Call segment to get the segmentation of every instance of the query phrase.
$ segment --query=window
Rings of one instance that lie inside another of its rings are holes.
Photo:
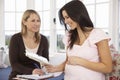
[[[64,35],[65,35],[65,33],[64,26],[61,25],[59,21],[58,14],[59,9],[66,3],[72,0],[61,0],[63,1],[59,0],[56,0],[56,27],[57,41],[57,52],[61,53],[65,52],[65,47],[62,40]]]
[[[83,2],[86,6],[92,21],[93,21],[95,27],[98,28],[102,28],[104,31],[109,32],[109,7],[110,1],[108,0],[83,0]]]
[[[54,6],[51,7],[51,1],[51,0],[33,0],[33,3],[31,2],[33,4],[32,7],[34,9],[40,14],[41,20],[41,26],[40,33],[44,34],[48,39],[50,43],[53,42],[54,45],[51,46],[52,48],[55,47],[53,51],[62,52],[62,53],[65,52],[65,48],[63,43],[62,41],[63,37],[65,34],[64,27],[61,25],[60,24],[58,17],[58,12],[61,7],[66,3],[72,0],[58,0],[52,1],[53,2],[52,4],[55,4],[55,10],[52,10],[53,11],[52,13],[50,8]],[[4,0],[4,11],[5,15],[4,24],[5,28],[6,42],[7,46],[9,43],[10,36],[17,32],[19,32],[21,29],[21,20],[23,13],[26,9],[28,9],[27,5],[29,4],[28,1],[30,0]],[[82,0],[83,2],[86,6],[88,10],[90,16],[93,22],[95,27],[100,28],[101,28],[107,32],[109,32],[108,27],[109,29],[109,7],[110,1],[108,0]],[[56,20],[56,24],[52,24],[51,26],[51,21],[54,19],[51,19],[51,14],[54,13],[55,13],[54,17]],[[50,38],[54,38],[55,39],[50,39]],[[50,42],[50,40],[51,40],[53,41]],[[22,3],[22,7],[21,5]]]
[[[50,0],[34,0],[35,2],[35,10],[39,13],[41,20],[40,33],[46,36],[50,44]]]
[[[11,0],[13,1],[9,0],[4,0],[4,12],[5,18],[4,19],[5,33],[5,38],[6,42],[5,40],[6,44],[7,45],[8,45],[10,40],[11,35],[13,35],[15,33],[20,31],[21,29],[21,20],[23,12],[26,10],[26,0]],[[22,7],[21,5],[22,3]]]
[[[118,13],[119,15],[119,30],[118,35],[118,39],[119,43],[118,41],[119,46],[118,44],[119,49],[118,47],[119,53],[120,53],[120,0],[119,0],[118,4],[119,8],[118,7],[119,11]]]

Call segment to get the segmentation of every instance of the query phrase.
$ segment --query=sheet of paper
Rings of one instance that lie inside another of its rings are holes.
[[[31,52],[26,51],[26,56],[29,57],[29,58],[41,63],[46,64],[50,64],[46,58],[38,55],[34,53],[29,53]]]

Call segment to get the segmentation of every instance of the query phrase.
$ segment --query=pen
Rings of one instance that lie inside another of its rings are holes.
[[[36,68],[40,68],[35,62],[34,65]]]
[[[42,71],[46,74],[48,74],[48,72],[47,72],[45,67],[43,65],[42,67]]]
[[[48,72],[47,72],[45,67],[43,66],[41,66],[41,70],[46,74],[48,74]],[[35,62],[34,65],[36,68],[40,68]]]

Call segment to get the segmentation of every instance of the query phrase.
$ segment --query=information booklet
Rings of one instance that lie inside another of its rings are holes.
[[[29,58],[41,63],[46,64],[50,64],[46,58],[41,56],[34,53],[33,53],[26,51],[26,56],[29,57]]]
[[[47,73],[44,66],[42,69],[45,73],[44,75],[31,75],[33,74],[29,75],[17,75],[16,78],[30,79],[33,79],[37,80],[41,79],[45,79],[53,77],[56,77],[62,74],[63,72]],[[37,54],[26,51],[26,56],[29,58],[34,60],[43,64],[50,64],[48,60],[44,57],[37,55]]]

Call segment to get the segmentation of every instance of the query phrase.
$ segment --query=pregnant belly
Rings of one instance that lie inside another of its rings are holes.
[[[75,79],[82,80],[104,80],[104,78],[105,78],[103,74],[89,69],[85,68],[81,66],[80,66],[66,65],[65,70],[65,78],[70,78],[70,77]]]

